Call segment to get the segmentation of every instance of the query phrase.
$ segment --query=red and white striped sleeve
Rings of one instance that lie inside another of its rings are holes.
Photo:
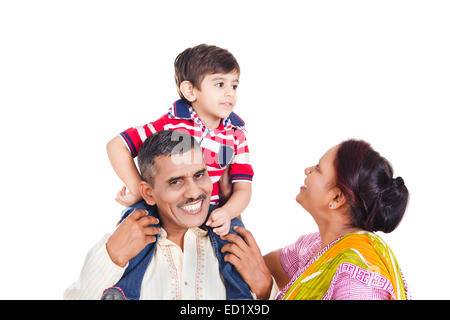
[[[137,156],[139,150],[143,143],[149,136],[158,131],[164,130],[164,126],[167,121],[167,115],[164,115],[159,119],[153,122],[151,122],[142,126],[131,127],[120,133],[119,135],[122,139],[130,152],[133,158]]]
[[[247,140],[243,131],[241,130],[235,130],[234,137],[234,144],[235,154],[233,160],[230,164],[230,174],[232,183],[237,182],[252,182],[253,176],[254,174],[253,169],[250,163],[249,154],[249,150]]]

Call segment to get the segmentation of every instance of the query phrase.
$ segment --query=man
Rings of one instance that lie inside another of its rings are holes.
[[[201,149],[192,136],[175,131],[160,131],[147,139],[139,151],[138,164],[143,180],[138,187],[144,201],[125,211],[123,219],[111,236],[107,235],[89,251],[78,282],[71,285],[64,293],[64,299],[100,299],[105,291],[103,298],[156,299],[251,299],[253,295],[232,264],[224,262],[223,255],[220,250],[224,243],[210,228],[203,225],[211,210],[209,206],[212,184],[207,172]],[[231,226],[242,225],[237,218]]]

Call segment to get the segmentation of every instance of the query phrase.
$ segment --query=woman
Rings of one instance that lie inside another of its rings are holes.
[[[349,140],[328,150],[316,166],[305,168],[306,179],[295,200],[310,213],[317,224],[319,232],[300,237],[296,243],[270,253],[263,258],[251,233],[243,228],[235,229],[243,236],[243,240],[237,236],[230,234],[223,238],[231,242],[222,250],[230,252],[225,259],[235,266],[258,298],[265,299],[269,297],[272,284],[272,275],[281,290],[276,299],[409,299],[407,289],[397,262],[393,253],[383,240],[373,232],[378,231],[389,233],[397,227],[403,217],[409,197],[408,191],[401,177],[393,178],[393,171],[388,161],[371,148],[365,141]]]

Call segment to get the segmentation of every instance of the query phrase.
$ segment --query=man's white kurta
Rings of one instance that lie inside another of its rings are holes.
[[[141,299],[226,299],[226,290],[219,270],[218,263],[211,243],[206,231],[197,227],[187,229],[184,238],[184,252],[173,242],[167,239],[167,232],[162,227],[153,258],[144,275],[141,291]],[[78,281],[72,284],[64,293],[64,299],[100,299],[104,290],[115,285],[121,277],[127,266],[122,268],[113,263],[106,250],[106,243],[110,235],[107,234],[89,251]]]

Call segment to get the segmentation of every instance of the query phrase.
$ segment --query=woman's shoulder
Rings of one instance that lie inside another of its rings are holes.
[[[306,234],[301,236],[294,242],[282,248],[280,254],[282,258],[287,258],[287,260],[295,261],[302,260],[308,261],[311,257],[310,256],[321,246],[321,241],[320,234],[317,232],[314,233]]]
[[[300,236],[295,242],[285,247],[280,250],[280,262],[283,268],[287,274],[290,279],[301,270],[306,264],[321,245],[321,241],[320,234],[317,232]]]
[[[313,232],[315,233],[311,233],[300,236],[295,243],[298,246],[310,246],[318,243],[321,244],[321,240],[320,233],[318,232]]]
[[[295,252],[299,255],[302,255],[306,250],[306,252],[311,250],[311,248],[316,246],[320,246],[321,242],[321,240],[319,232],[315,232],[315,233],[306,234],[301,236],[294,242],[288,245],[284,248],[283,247],[282,251],[286,251]]]

